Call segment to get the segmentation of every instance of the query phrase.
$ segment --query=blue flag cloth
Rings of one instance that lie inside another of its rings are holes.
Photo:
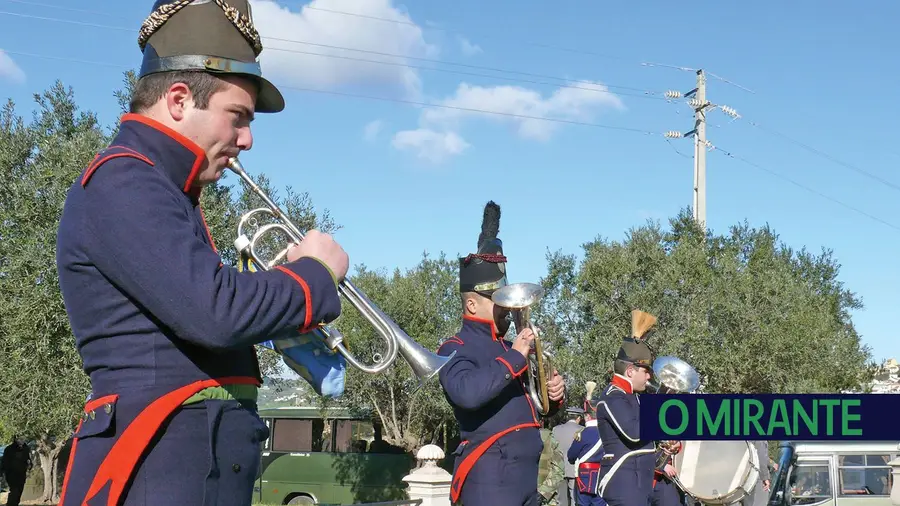
[[[326,397],[339,397],[343,394],[346,374],[346,360],[341,354],[328,348],[325,343],[322,334],[317,331],[301,334],[297,330],[289,329],[280,334],[272,336],[266,341],[258,344],[260,346],[271,349],[280,354],[284,363],[306,381],[318,395]],[[256,268],[251,260],[243,255],[238,268],[241,272],[255,272]]]

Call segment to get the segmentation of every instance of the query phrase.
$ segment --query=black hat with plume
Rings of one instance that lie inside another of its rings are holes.
[[[460,292],[475,292],[489,297],[494,290],[507,285],[506,268],[506,258],[503,254],[502,241],[497,237],[499,232],[500,208],[495,202],[490,201],[485,205],[481,231],[478,239],[477,252],[459,259],[460,287]]]

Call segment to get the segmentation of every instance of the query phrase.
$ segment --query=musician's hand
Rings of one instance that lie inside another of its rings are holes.
[[[329,235],[316,230],[310,230],[300,244],[292,246],[287,253],[288,262],[304,257],[314,257],[329,267],[338,282],[343,281],[349,268],[349,259],[347,254],[337,242]]]
[[[674,467],[670,464],[666,464],[663,470],[666,475],[670,478],[674,477],[676,475],[676,471]]]
[[[526,328],[519,332],[513,343],[512,348],[522,354],[527,359],[532,350],[532,345],[535,337],[533,332],[530,328]]]
[[[548,396],[551,401],[558,402],[563,399],[565,392],[565,382],[555,369],[553,375],[547,383],[548,389]]]

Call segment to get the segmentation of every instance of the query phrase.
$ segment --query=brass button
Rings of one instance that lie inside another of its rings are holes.
[[[90,414],[90,418],[93,420],[94,418],[95,420],[96,414],[94,410],[91,410]]]
[[[240,472],[241,468],[242,467],[238,464],[233,464],[232,468],[235,473],[236,473]]]
[[[104,405],[104,407],[105,413],[110,414],[112,410],[112,408],[111,404],[108,403]]]
[[[511,376],[508,372],[505,376],[505,379],[510,379]]]

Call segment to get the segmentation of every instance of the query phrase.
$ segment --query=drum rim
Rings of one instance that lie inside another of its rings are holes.
[[[752,441],[740,441],[747,445],[749,452],[751,464],[743,474],[741,484],[734,489],[723,495],[715,496],[696,495],[683,485],[676,474],[675,482],[678,487],[693,498],[705,504],[720,505],[732,504],[747,497],[756,486],[758,484],[760,475],[759,469],[762,464],[758,461],[758,457]],[[748,483],[751,483],[748,490],[743,487],[748,487]],[[755,463],[756,467],[752,467]]]

